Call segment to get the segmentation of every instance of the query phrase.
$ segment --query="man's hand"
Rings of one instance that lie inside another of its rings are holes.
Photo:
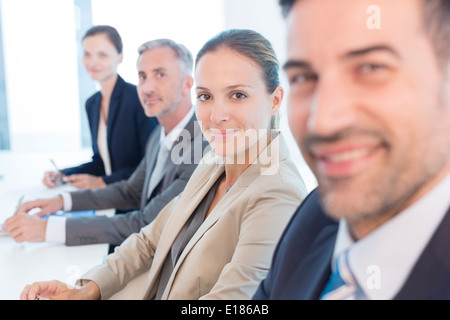
[[[61,196],[49,199],[40,199],[23,203],[18,209],[18,213],[7,219],[3,225],[2,231],[8,232],[13,239],[18,242],[28,241],[29,242],[41,242],[45,241],[46,234],[47,220],[40,218],[48,214],[56,213],[59,210],[63,209],[63,200]],[[28,214],[29,211],[40,207],[41,211],[31,215]]]
[[[54,188],[60,182],[62,178],[62,173],[60,172],[48,171],[44,173],[43,181],[42,179],[43,184],[50,188]]]
[[[25,241],[30,242],[41,242],[45,241],[47,221],[35,215],[29,215],[25,213],[18,213],[5,221],[2,231],[8,232],[9,236],[13,238],[17,242],[21,242]]]
[[[58,211],[63,209],[64,204],[62,196],[58,196],[58,197],[46,199],[38,199],[33,201],[29,201],[22,204],[18,209],[18,213],[29,213],[33,209],[38,209],[36,208],[42,209],[35,214],[41,217],[49,214],[53,214]]]
[[[74,175],[70,175],[63,177],[63,181],[65,182],[69,182],[71,186],[75,187],[79,189],[89,189],[94,190],[105,187],[106,185],[102,177],[99,177],[87,174],[72,174]]]

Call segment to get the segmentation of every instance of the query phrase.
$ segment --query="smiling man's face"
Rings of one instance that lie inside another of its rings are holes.
[[[432,45],[424,27],[422,2],[407,0],[383,0],[377,1],[381,11],[381,29],[371,29],[367,27],[367,8],[374,2],[369,0],[299,0],[294,4],[288,17],[288,59],[285,68],[290,83],[288,112],[290,128],[307,162],[317,177],[323,205],[328,214],[337,219],[342,218],[357,221],[395,214],[409,205],[450,171],[450,129],[449,76],[439,65]]]

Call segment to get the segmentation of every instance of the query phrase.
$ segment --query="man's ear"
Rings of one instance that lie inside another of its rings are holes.
[[[183,93],[184,95],[189,94],[189,95],[191,94],[190,92],[193,86],[194,82],[194,81],[193,77],[188,75],[189,76],[185,76],[183,83]]]

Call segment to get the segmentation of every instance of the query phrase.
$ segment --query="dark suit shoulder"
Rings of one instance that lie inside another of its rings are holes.
[[[140,101],[137,91],[136,85],[127,82],[123,81],[121,89],[121,95],[122,99],[127,106],[127,109],[133,110],[133,113],[139,117],[147,119],[148,122],[153,123],[152,128],[157,121],[155,117],[148,118],[145,114]]]
[[[306,197],[293,216],[285,230],[280,242],[280,246],[291,246],[294,244],[297,249],[310,247],[317,236],[322,230],[328,226],[337,226],[338,222],[328,217],[323,210],[320,204],[318,189],[315,189]]]
[[[121,90],[122,90],[128,94],[129,95],[138,97],[137,96],[137,90],[136,85],[133,84],[125,81],[121,78],[119,79],[123,80],[121,82]]]
[[[111,96],[112,99],[121,97],[132,98],[138,99],[137,90],[135,85],[127,82],[126,82],[119,74]]]
[[[322,282],[324,275],[323,269],[329,265],[329,261],[338,227],[338,222],[331,219],[325,214],[320,204],[317,188],[311,192],[297,209],[284,231],[273,256],[272,265],[266,278],[261,284],[254,298],[259,299],[310,299],[315,295],[317,290],[308,282]]]
[[[98,91],[92,95],[86,100],[85,107],[88,113],[95,107],[93,106],[99,105],[100,99],[101,99],[101,95],[100,91]]]
[[[450,299],[450,256],[448,253],[448,246],[450,238],[450,209],[449,209],[427,245],[422,252],[417,262],[414,266],[404,285],[394,299],[403,300],[446,300]]]

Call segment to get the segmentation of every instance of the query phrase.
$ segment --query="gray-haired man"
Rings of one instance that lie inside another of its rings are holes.
[[[155,128],[147,143],[147,152],[137,169],[128,180],[124,180],[94,191],[86,190],[68,193],[52,199],[40,199],[24,203],[19,209],[20,213],[5,222],[4,229],[17,241],[37,242],[42,241],[63,242],[67,245],[81,245],[97,243],[109,243],[117,246],[131,234],[138,231],[153,220],[164,206],[182,191],[203,154],[208,144],[203,138],[194,113],[191,97],[193,59],[191,53],[182,45],[167,39],[160,39],[144,43],[139,49],[139,56],[137,66],[139,78],[138,93],[146,115],[150,117],[157,117],[161,129]],[[66,211],[97,210],[112,208],[123,210],[136,210],[112,217],[100,216],[68,218],[54,216],[46,220],[39,217],[62,209]],[[34,208],[42,208],[38,214],[29,216],[26,212]]]

